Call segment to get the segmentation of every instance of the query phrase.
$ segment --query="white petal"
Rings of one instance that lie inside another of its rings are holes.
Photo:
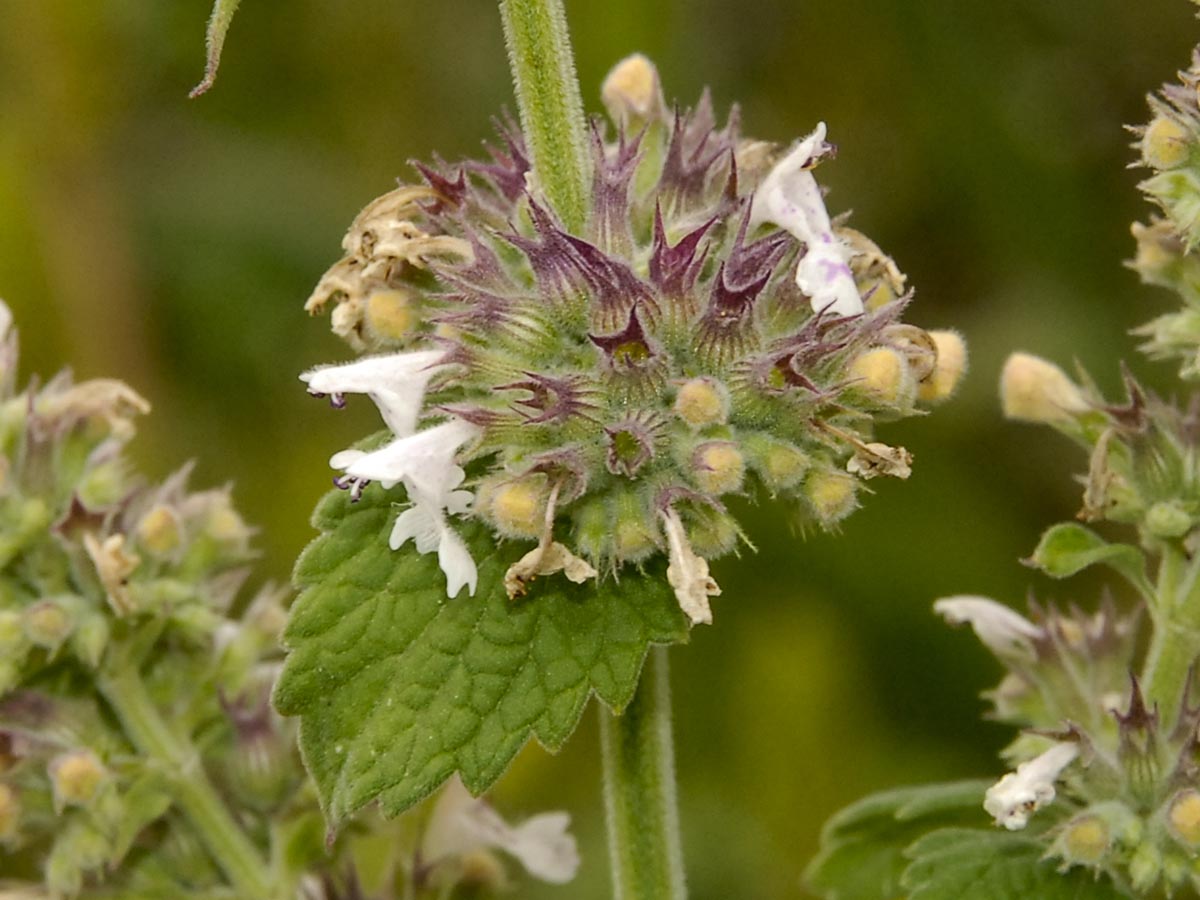
[[[428,380],[435,373],[447,353],[443,350],[427,350],[363,358],[347,364],[317,368],[304,373],[299,377],[307,383],[310,391],[326,394],[367,393],[375,403],[388,426],[399,438],[411,434],[415,428]]]
[[[344,470],[367,454],[364,451],[348,449],[334,454],[329,461],[330,468]]]
[[[569,816],[561,811],[538,815],[515,827],[509,825],[490,806],[481,802],[465,810],[464,823],[483,845],[504,850],[518,859],[533,876],[552,883],[565,883],[573,878],[578,868],[579,858],[575,840],[567,831]]]
[[[450,527],[442,527],[438,549],[439,564],[447,579],[447,597],[455,598],[463,587],[467,587],[470,597],[475,594],[478,576],[477,569],[468,549],[460,537]]]
[[[1033,641],[1045,637],[1045,631],[1011,609],[985,597],[963,595],[939,599],[934,605],[934,611],[943,617],[951,625],[970,624],[979,639],[994,653],[1001,658],[1028,658],[1034,654]]]
[[[825,150],[825,123],[819,123],[816,129],[773,168],[756,190],[753,200],[750,223],[752,227],[769,221],[786,230],[807,246],[797,267],[796,284],[810,297],[813,310],[848,316],[862,313],[864,307],[848,263],[852,250],[834,234],[820,188],[810,170],[810,166]]]
[[[399,550],[408,540],[413,539],[418,553],[425,554],[437,549],[444,525],[438,521],[426,506],[418,503],[401,513],[397,518],[389,538],[389,545],[392,550]]]
[[[1008,773],[985,793],[984,809],[995,818],[997,824],[1011,830],[1024,829],[1032,813],[1053,801],[1056,795],[1054,784],[1064,769],[1078,757],[1079,749],[1076,743],[1060,742],[1037,757],[1019,765],[1015,773]]]
[[[415,490],[429,497],[439,497],[454,467],[454,455],[459,447],[473,438],[480,429],[462,420],[452,419],[444,423],[397,440],[376,451],[364,455],[347,468],[347,474],[355,477],[394,483],[403,480],[410,481]]]

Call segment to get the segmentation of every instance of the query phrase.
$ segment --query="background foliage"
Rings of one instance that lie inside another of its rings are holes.
[[[885,485],[840,537],[793,538],[784,517],[762,513],[751,521],[758,557],[718,562],[717,624],[672,654],[685,843],[694,898],[801,898],[798,879],[823,819],[855,797],[887,785],[1000,773],[994,754],[1005,732],[977,724],[977,691],[995,679],[995,668],[970,638],[947,631],[928,611],[935,596],[972,590],[1018,603],[1025,593],[1093,602],[1018,565],[1044,527],[1077,509],[1069,448],[999,418],[994,387],[1001,360],[1013,348],[1087,366],[1114,393],[1119,357],[1132,357],[1127,329],[1171,305],[1119,266],[1133,251],[1127,223],[1144,215],[1121,123],[1145,121],[1143,94],[1171,76],[1200,32],[1182,0],[968,3],[940,0],[761,0],[749,6],[716,0],[568,0],[585,98],[596,111],[599,80],[614,60],[638,48],[658,61],[668,95],[691,100],[707,82],[720,108],[740,99],[748,133],[786,142],[825,118],[842,154],[822,171],[833,209],[855,209],[855,223],[896,257],[918,290],[915,324],[961,328],[972,347],[973,366],[962,394],[932,417],[883,431],[918,457],[911,482]],[[196,103],[185,99],[201,72],[207,1],[116,0],[91,4],[0,1],[0,289],[18,316],[28,370],[48,373],[71,361],[81,377],[122,376],[157,405],[135,449],[150,474],[165,475],[184,457],[199,457],[197,485],[235,479],[240,509],[262,526],[263,574],[282,579],[311,534],[308,511],[328,486],[327,456],[371,424],[369,403],[334,416],[304,395],[295,373],[313,363],[347,356],[341,344],[299,309],[356,210],[391,185],[410,157],[474,155],[492,114],[511,101],[498,16],[484,0],[243,3],[216,90]],[[573,898],[606,896],[595,722],[592,716],[560,756],[528,750],[500,786],[507,810],[567,807],[577,820],[585,861]],[[1138,366],[1148,383],[1165,382],[1172,366]]]

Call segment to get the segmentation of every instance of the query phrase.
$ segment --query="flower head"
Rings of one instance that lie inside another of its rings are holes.
[[[920,329],[902,323],[904,276],[873,242],[831,221],[812,169],[831,153],[823,124],[789,153],[741,136],[736,117],[719,127],[707,96],[686,112],[663,102],[657,71],[639,55],[616,67],[603,89],[616,131],[593,124],[591,214],[583,229],[568,231],[532,184],[523,138],[507,121],[488,160],[417,166],[422,183],[399,188],[367,205],[342,242],[347,255],[330,269],[307,305],[313,313],[333,305],[333,330],[370,355],[354,363],[315,369],[303,376],[311,391],[340,400],[348,392],[368,393],[395,438],[380,449],[344,451],[333,458],[339,485],[358,493],[375,481],[385,489],[403,485],[411,505],[400,513],[391,543],[437,554],[453,585],[475,586],[473,570],[448,524],[454,516],[471,516],[503,538],[539,542],[508,574],[507,589],[515,597],[536,577],[605,577],[662,552],[680,605],[695,623],[712,619],[707,599],[717,593],[707,560],[734,549],[741,533],[724,499],[763,490],[794,499],[809,521],[830,527],[855,507],[858,481],[879,475],[906,477],[910,456],[871,439],[872,419],[912,414],[922,381],[936,370],[939,344]],[[890,385],[867,387],[853,362],[871,353],[890,364]],[[961,346],[944,368],[961,372]],[[463,489],[479,494],[468,507]]]

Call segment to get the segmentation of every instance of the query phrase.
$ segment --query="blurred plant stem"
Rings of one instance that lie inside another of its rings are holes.
[[[1162,552],[1156,588],[1156,597],[1151,613],[1153,632],[1142,675],[1147,702],[1152,706],[1157,705],[1163,718],[1164,728],[1169,730],[1173,726],[1188,687],[1197,658],[1200,654],[1200,555],[1189,562],[1185,549],[1175,542],[1168,542]]]
[[[585,225],[589,210],[590,160],[583,107],[562,0],[501,0],[500,8],[522,127],[536,182],[568,231],[579,232]]]
[[[681,900],[686,896],[675,783],[667,647],[655,647],[650,653],[633,700],[621,715],[614,715],[600,705],[605,804],[614,896],[618,900]]]
[[[149,695],[137,669],[129,664],[116,665],[97,679],[100,691],[115,713],[129,739],[140,755],[158,764],[171,783],[173,799],[240,897],[256,900],[269,900],[280,895],[278,884],[274,886],[266,865],[240,825],[232,816],[203,771],[198,751],[168,726]]]

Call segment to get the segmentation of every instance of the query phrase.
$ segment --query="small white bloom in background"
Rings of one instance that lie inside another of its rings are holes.
[[[1033,641],[1045,637],[1045,631],[1011,609],[988,598],[976,596],[954,596],[937,600],[934,605],[934,611],[952,625],[969,624],[979,639],[996,655],[1003,658],[1019,657],[1028,658],[1035,654]]]
[[[810,299],[814,312],[826,311],[841,316],[851,316],[863,313],[864,306],[848,262],[853,253],[852,249],[834,234],[820,188],[810,169],[831,148],[825,143],[826,127],[823,122],[771,170],[755,192],[750,221],[751,227],[767,222],[776,224],[805,244],[806,250],[797,267],[796,283]]]
[[[516,825],[510,825],[484,800],[473,798],[456,775],[447,783],[433,810],[421,844],[421,858],[428,866],[437,866],[480,850],[499,849],[515,857],[532,876],[549,883],[562,884],[572,880],[578,869],[580,860],[575,840],[568,830],[570,818],[566,812],[553,812],[536,815]]]
[[[386,424],[396,437],[404,437],[414,432],[428,382],[447,354],[442,350],[429,350],[365,357],[351,363],[314,368],[300,376],[311,393],[330,396],[336,405],[340,405],[342,395],[349,393],[365,393],[375,402]]]
[[[680,607],[694,624],[712,624],[712,615],[708,597],[720,595],[721,589],[709,573],[707,561],[695,553],[692,549],[679,516],[672,508],[662,513],[669,550],[668,581],[673,588]]]
[[[1065,768],[1077,758],[1080,749],[1076,743],[1060,742],[1035,758],[1019,765],[1015,773],[1008,773],[985,793],[984,809],[995,818],[996,824],[1015,831],[1023,829],[1034,812],[1053,801],[1056,795],[1054,784]]]

